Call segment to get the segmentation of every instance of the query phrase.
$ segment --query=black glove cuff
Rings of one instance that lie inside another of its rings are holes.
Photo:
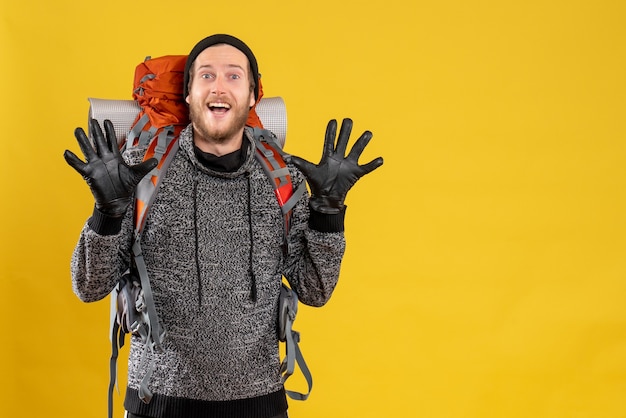
[[[92,230],[100,235],[116,235],[121,231],[121,227],[124,216],[116,216],[116,217],[104,214],[94,207],[92,217],[88,220],[88,224]]]
[[[344,205],[340,212],[335,214],[328,214],[322,213],[310,208],[309,223],[309,227],[314,230],[321,232],[344,232],[344,224],[345,214],[347,206]]]

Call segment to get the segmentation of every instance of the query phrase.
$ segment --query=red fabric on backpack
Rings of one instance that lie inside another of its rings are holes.
[[[150,125],[159,128],[170,125],[180,126],[184,127],[189,123],[188,108],[182,96],[183,81],[186,56],[178,55],[171,55],[155,58],[148,58],[136,67],[133,86],[133,97],[138,103],[142,109],[135,122],[146,112],[150,120]]]

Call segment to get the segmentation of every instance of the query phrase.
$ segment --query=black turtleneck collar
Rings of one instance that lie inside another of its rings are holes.
[[[242,143],[242,148],[222,156],[217,156],[213,154],[202,151],[194,144],[194,152],[200,163],[210,170],[221,172],[235,172],[243,165],[247,158],[248,148],[245,139]]]

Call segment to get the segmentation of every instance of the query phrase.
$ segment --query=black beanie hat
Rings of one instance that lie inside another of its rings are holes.
[[[258,100],[259,92],[259,80],[258,65],[255,57],[251,50],[244,42],[233,36],[225,34],[214,34],[202,40],[196,44],[189,54],[186,63],[184,73],[184,86],[183,97],[186,98],[189,93],[188,88],[190,77],[189,72],[192,64],[200,53],[209,47],[219,44],[228,44],[240,50],[248,59],[252,71],[252,75],[254,83],[254,88],[255,100]]]

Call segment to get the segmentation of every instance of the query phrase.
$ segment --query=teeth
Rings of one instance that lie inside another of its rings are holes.
[[[230,105],[229,105],[226,103],[210,103],[209,106],[212,107],[217,108],[221,108],[230,109]]]

